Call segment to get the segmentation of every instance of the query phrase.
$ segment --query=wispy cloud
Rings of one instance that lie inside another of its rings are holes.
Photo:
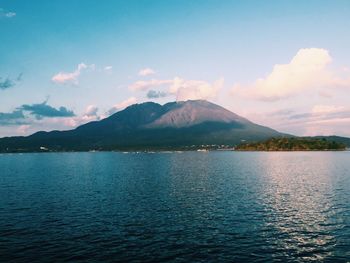
[[[350,108],[341,106],[329,105],[315,105],[310,112],[303,113],[291,115],[289,118],[289,125],[299,127],[304,130],[304,135],[335,135],[333,134],[342,135],[347,135],[350,125]]]
[[[141,69],[138,74],[140,76],[147,76],[156,74],[156,71],[150,68],[143,68],[145,69]]]
[[[55,75],[52,77],[52,81],[56,83],[61,84],[71,83],[76,85],[79,83],[78,79],[81,74],[83,71],[84,70],[89,69],[94,70],[95,68],[95,64],[87,65],[84,63],[79,63],[75,71],[71,72],[60,72]]]
[[[247,114],[249,119],[256,122],[276,129],[283,132],[306,136],[323,135],[330,135],[334,134],[348,136],[348,133],[350,125],[350,107],[337,105],[327,105],[317,104],[310,108],[310,110],[302,110],[286,108],[273,111]]]
[[[13,87],[19,82],[22,80],[23,73],[21,73],[16,77],[18,78],[12,79],[11,79],[8,77],[4,79],[0,77],[0,90],[3,90],[8,89]]]
[[[349,119],[349,126],[350,124],[350,108],[342,106],[328,105],[314,105],[310,112],[307,112],[290,115],[288,119],[291,120],[295,120],[305,122],[309,122],[320,121],[336,119]]]
[[[0,89],[3,90],[10,88],[14,86],[15,86],[15,82],[12,80],[8,78],[7,78],[2,81],[2,78],[0,78]]]
[[[177,77],[173,79],[169,79],[163,80],[153,79],[146,81],[137,81],[129,86],[129,89],[133,91],[147,91],[156,88],[164,88],[167,90],[162,93],[158,93],[161,95],[165,95],[166,94],[170,95],[175,96],[178,101],[182,101],[192,99],[192,100],[199,99],[211,99],[216,97],[219,91],[223,86],[224,82],[223,78],[217,80],[213,83],[208,82],[200,80],[187,80]],[[147,95],[156,95],[153,91]]]
[[[308,48],[304,49],[300,49],[288,64],[278,64],[274,66],[272,72],[265,77],[257,79],[253,84],[249,85],[236,84],[232,90],[232,94],[236,95],[240,95],[251,98],[268,101],[275,101],[313,90],[317,91],[324,95],[331,96],[331,95],[323,89],[332,89],[338,87],[350,87],[350,78],[346,77],[342,77],[342,72],[334,72],[327,66],[332,62],[332,58],[327,50],[319,48]]]
[[[14,12],[8,11],[2,8],[0,8],[0,18],[12,18],[16,16],[16,13]]]

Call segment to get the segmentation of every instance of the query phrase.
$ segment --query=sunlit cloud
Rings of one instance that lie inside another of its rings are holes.
[[[139,76],[145,76],[154,75],[156,73],[155,70],[154,70],[150,68],[143,68],[145,69],[141,69],[138,73]]]
[[[17,133],[22,135],[26,135],[28,132],[31,126],[29,125],[22,125],[17,128]]]
[[[115,105],[109,110],[107,111],[108,115],[111,115],[117,112],[118,111],[122,110],[131,105],[137,103],[137,99],[135,97],[131,97]]]
[[[86,116],[97,116],[98,108],[96,105],[90,105],[88,106],[87,107],[85,113]]]
[[[66,129],[69,128],[74,128],[80,125],[93,121],[97,121],[103,118],[103,116],[98,115],[98,107],[95,105],[88,105],[85,110],[85,111],[82,115],[76,116],[78,115],[68,118],[61,119],[62,127]],[[56,124],[56,121],[60,121],[57,119],[53,120],[50,120],[51,123]]]
[[[177,77],[173,79],[169,79],[163,80],[153,79],[146,81],[137,81],[129,86],[129,89],[133,91],[148,91],[148,97],[154,95],[153,92],[149,93],[149,89],[150,90],[161,88],[165,89],[165,91],[159,91],[161,95],[166,96],[166,94],[170,96],[174,96],[177,101],[191,100],[202,99],[211,99],[216,97],[219,91],[223,86],[224,82],[223,78],[217,80],[213,83],[208,82],[200,80],[187,80]]]
[[[215,98],[218,94],[219,90],[223,87],[224,82],[223,78],[219,79],[212,83],[209,83],[205,81],[197,80],[187,80],[176,78],[172,86],[170,87],[169,92],[176,95],[176,100],[179,101],[191,100],[204,99],[206,100]]]
[[[87,65],[84,63],[79,63],[75,71],[69,73],[65,72],[60,72],[52,77],[52,81],[56,83],[61,84],[71,83],[77,85],[78,83],[78,79],[82,72],[84,70],[88,69],[95,70],[95,64]]]
[[[307,48],[305,49],[300,49],[288,64],[278,64],[274,66],[272,72],[265,77],[257,79],[252,85],[246,85],[236,84],[232,90],[232,94],[255,99],[269,101],[275,101],[299,94],[305,93],[309,91],[318,91],[321,96],[332,96],[328,91],[338,87],[350,87],[350,77],[342,77],[342,71],[337,72],[333,71],[328,67],[332,63],[332,58],[327,50],[319,48]]]
[[[312,108],[311,112],[315,114],[327,114],[331,113],[342,112],[346,111],[346,107],[342,106],[326,105],[316,105]]]
[[[350,107],[335,105],[323,105],[319,104],[311,107],[309,111],[302,111],[295,109],[288,108],[271,111],[257,113],[256,111],[246,115],[251,120],[257,122],[260,124],[269,126],[283,132],[304,136],[327,135],[339,135],[348,136],[348,133],[350,125]]]

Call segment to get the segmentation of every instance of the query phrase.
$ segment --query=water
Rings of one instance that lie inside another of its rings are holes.
[[[0,155],[0,262],[210,262],[270,262],[275,260],[295,262],[350,262],[350,152],[304,152],[282,153],[214,152],[205,153],[191,152],[178,153],[128,154],[112,153],[61,153]]]

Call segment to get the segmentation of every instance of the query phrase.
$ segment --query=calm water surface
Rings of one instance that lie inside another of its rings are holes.
[[[0,262],[203,262],[265,262],[278,261],[301,262],[315,261],[320,262],[350,262],[350,152],[310,152],[276,153],[220,152],[201,153],[193,152],[178,153],[128,154],[112,153],[65,153],[0,155]]]

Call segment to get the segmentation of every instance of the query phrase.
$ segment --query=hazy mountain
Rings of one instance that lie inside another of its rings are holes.
[[[285,135],[270,128],[258,125],[213,103],[201,100],[196,101],[174,102],[168,103],[163,106],[152,102],[132,105],[123,110],[118,112],[103,120],[91,122],[68,131],[39,132],[27,137],[9,137],[0,139],[0,151],[5,152],[28,151],[38,151],[45,148],[56,151],[105,150],[142,149],[163,148],[178,148],[195,145],[236,145],[244,141],[257,141],[275,137],[280,137]]]

